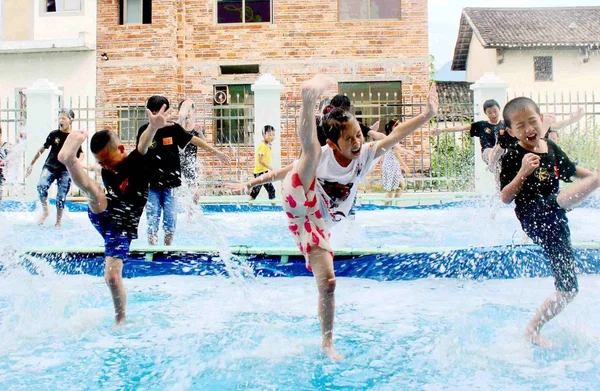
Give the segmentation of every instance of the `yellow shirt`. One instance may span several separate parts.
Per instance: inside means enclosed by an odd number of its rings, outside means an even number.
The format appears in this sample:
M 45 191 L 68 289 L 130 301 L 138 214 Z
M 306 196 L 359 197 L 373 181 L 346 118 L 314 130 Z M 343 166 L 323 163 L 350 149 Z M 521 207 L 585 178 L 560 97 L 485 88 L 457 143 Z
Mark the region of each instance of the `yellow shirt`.
M 270 146 L 263 141 L 258 147 L 255 156 L 255 163 L 254 174 L 258 174 L 269 170 L 268 168 L 260 163 L 259 157 L 263 155 L 263 161 L 269 166 L 271 162 L 271 150 Z

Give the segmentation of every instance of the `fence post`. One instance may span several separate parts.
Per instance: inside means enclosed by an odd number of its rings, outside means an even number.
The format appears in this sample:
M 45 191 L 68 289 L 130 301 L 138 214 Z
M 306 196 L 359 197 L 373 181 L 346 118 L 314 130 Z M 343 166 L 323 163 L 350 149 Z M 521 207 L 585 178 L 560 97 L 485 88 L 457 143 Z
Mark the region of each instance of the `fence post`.
M 27 101 L 27 121 L 25 126 L 25 130 L 27 137 L 27 146 L 25 156 L 25 162 L 27 168 L 35 154 L 44 143 L 49 132 L 58 128 L 59 97 L 63 94 L 57 87 L 47 79 L 39 79 L 24 91 Z M 26 200 L 37 199 L 37 185 L 43 164 L 44 155 L 36 163 L 31 174 L 26 180 Z
M 474 121 L 488 120 L 483 111 L 483 105 L 486 100 L 494 99 L 503 107 L 506 102 L 508 85 L 493 73 L 486 73 L 470 87 L 474 93 Z M 496 187 L 494 175 L 487 169 L 487 165 L 483 162 L 481 154 L 481 147 L 479 138 L 475 138 L 474 142 L 475 154 L 475 190 L 479 193 L 495 193 Z
M 277 168 L 281 167 L 281 114 L 280 110 L 281 100 L 281 92 L 284 86 L 270 74 L 266 72 L 250 87 L 254 93 L 254 143 L 255 151 L 263 140 L 262 131 L 265 125 L 270 125 L 274 127 L 276 136 L 272 146 L 272 158 L 271 163 L 272 167 Z M 278 197 L 280 194 L 280 181 L 275 186 Z

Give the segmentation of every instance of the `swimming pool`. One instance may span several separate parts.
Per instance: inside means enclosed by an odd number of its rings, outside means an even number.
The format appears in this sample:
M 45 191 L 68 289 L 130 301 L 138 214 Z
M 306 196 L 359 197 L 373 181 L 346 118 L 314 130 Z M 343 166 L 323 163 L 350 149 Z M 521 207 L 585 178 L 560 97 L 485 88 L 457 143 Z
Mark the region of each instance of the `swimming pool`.
M 0 278 L 0 384 L 2 389 L 21 390 L 37 389 L 260 390 L 384 390 L 417 389 L 444 390 L 485 389 L 527 390 L 536 389 L 594 389 L 600 380 L 599 314 L 592 310 L 600 305 L 600 275 L 585 275 L 580 278 L 581 294 L 567 310 L 547 327 L 546 335 L 558 343 L 558 348 L 546 351 L 526 345 L 521 335 L 532 313 L 553 288 L 551 278 L 519 278 L 519 274 L 540 262 L 535 256 L 525 264 L 518 260 L 536 252 L 533 247 L 509 247 L 523 239 L 512 209 L 487 205 L 458 205 L 451 207 L 370 210 L 360 209 L 354 224 L 336 230 L 335 246 L 344 248 L 337 266 L 338 276 L 336 327 L 336 347 L 347 356 L 345 363 L 331 364 L 319 354 L 320 338 L 315 306 L 317 294 L 312 278 L 303 276 L 303 263 L 292 256 L 285 265 L 277 255 L 250 257 L 229 257 L 227 247 L 294 250 L 280 212 L 214 212 L 209 208 L 193 222 L 180 215 L 180 230 L 174 243 L 182 252 L 174 259 L 166 252 L 153 262 L 145 261 L 147 247 L 141 239 L 132 246 L 140 251 L 126 267 L 137 271 L 127 280 L 129 321 L 125 328 L 112 329 L 111 302 L 103 280 L 97 274 L 95 254 L 90 254 L 87 265 L 79 259 L 56 259 L 49 264 L 34 258 L 17 259 L 13 249 L 48 251 L 61 247 L 74 249 L 100 246 L 102 242 L 82 213 L 70 212 L 61 231 L 34 226 L 34 216 L 17 211 L 1 214 L 10 222 L 0 228 L 2 238 L 11 238 L 11 248 L 3 250 Z M 596 266 L 596 228 L 587 222 L 598 221 L 600 210 L 592 207 L 570 212 L 573 240 L 590 247 L 578 256 Z M 494 262 L 506 253 L 505 264 L 519 265 L 490 276 L 449 274 L 448 265 L 462 262 L 467 270 L 493 270 Z M 352 249 L 375 248 L 382 254 L 366 259 L 352 257 Z M 197 257 L 184 251 L 187 245 L 222 250 Z M 398 265 L 430 267 L 425 274 L 401 274 Z M 296 276 L 292 278 L 268 278 L 273 275 Z M 398 256 L 384 253 L 403 250 Z

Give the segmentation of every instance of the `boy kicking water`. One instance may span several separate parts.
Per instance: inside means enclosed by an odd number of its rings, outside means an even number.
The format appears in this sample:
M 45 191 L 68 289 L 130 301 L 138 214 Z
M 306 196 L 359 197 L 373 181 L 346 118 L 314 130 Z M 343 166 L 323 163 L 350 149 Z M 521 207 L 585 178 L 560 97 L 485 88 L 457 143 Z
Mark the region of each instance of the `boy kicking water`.
M 438 99 L 434 86 L 430 92 L 425 112 L 410 120 L 395 127 L 391 133 L 380 141 L 365 144 L 359 123 L 352 113 L 339 108 L 332 109 L 323 120 L 323 130 L 328 142 L 323 147 L 319 143 L 313 109 L 322 93 L 335 81 L 322 75 L 316 75 L 302 86 L 302 102 L 300 124 L 298 131 L 302 152 L 299 159 L 291 165 L 255 178 L 243 186 L 246 190 L 264 183 L 283 179 L 282 191 L 283 207 L 289 220 L 288 226 L 296 243 L 306 259 L 307 268 L 314 273 L 319 293 L 318 310 L 322 336 L 322 350 L 333 360 L 340 360 L 344 358 L 334 349 L 333 338 L 336 281 L 333 263 L 333 250 L 329 240 L 329 227 L 349 216 L 357 194 L 358 183 L 365 178 L 374 160 L 429 121 L 437 113 Z
M 147 201 L 150 177 L 155 173 L 149 172 L 146 155 L 149 147 L 158 129 L 168 126 L 173 123 L 168 122 L 164 106 L 155 114 L 146 109 L 150 124 L 140 137 L 137 148 L 129 154 L 125 152 L 125 147 L 116 133 L 108 130 L 99 131 L 90 139 L 90 149 L 102 169 L 102 177 L 107 193 L 105 194 L 100 185 L 90 178 L 80 161 L 76 158 L 77 152 L 87 136 L 85 131 L 73 131 L 66 140 L 58 155 L 58 160 L 65 165 L 72 180 L 88 197 L 88 215 L 91 222 L 105 240 L 105 280 L 111 292 L 115 310 L 115 321 L 117 325 L 123 322 L 126 316 L 126 294 L 122 277 L 123 263 L 127 258 L 131 241 L 136 238 L 141 214 Z
M 578 284 L 575 272 L 575 262 L 566 212 L 581 202 L 592 192 L 600 186 L 600 174 L 576 166 L 554 142 L 544 139 L 545 133 L 542 116 L 536 103 L 529 98 L 521 97 L 512 100 L 505 106 L 503 114 L 508 132 L 518 140 L 517 144 L 502 157 L 500 177 L 502 201 L 508 204 L 515 200 L 515 211 L 523 229 L 532 240 L 541 247 L 549 262 L 555 281 L 556 292 L 543 303 L 527 327 L 526 338 L 533 343 L 543 346 L 551 346 L 550 342 L 540 335 L 543 326 L 563 310 L 575 297 L 578 291 Z M 570 181 L 573 176 L 582 179 L 568 188 L 559 190 L 559 180 Z

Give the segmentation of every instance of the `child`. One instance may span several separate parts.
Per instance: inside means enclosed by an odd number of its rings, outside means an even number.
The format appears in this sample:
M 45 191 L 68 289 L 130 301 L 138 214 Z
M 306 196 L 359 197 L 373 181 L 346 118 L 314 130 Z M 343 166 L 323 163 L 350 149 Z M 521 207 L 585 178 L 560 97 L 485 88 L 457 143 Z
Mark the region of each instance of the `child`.
M 430 92 L 426 111 L 405 123 L 399 124 L 390 134 L 380 141 L 366 144 L 358 122 L 350 112 L 337 108 L 331 111 L 323 120 L 323 126 L 327 139 L 327 145 L 321 147 L 318 140 L 313 112 L 319 97 L 334 81 L 322 75 L 316 75 L 302 86 L 302 105 L 298 134 L 302 149 L 301 157 L 291 165 L 252 180 L 244 186 L 248 188 L 272 181 L 283 179 L 282 194 L 284 201 L 284 209 L 289 220 L 289 228 L 296 243 L 305 257 L 307 266 L 314 274 L 319 292 L 318 311 L 321 327 L 323 351 L 333 360 L 344 359 L 335 349 L 333 343 L 333 326 L 335 302 L 334 295 L 336 284 L 333 262 L 333 252 L 329 239 L 329 227 L 347 217 L 355 201 L 359 181 L 365 178 L 373 161 L 424 124 L 435 115 L 438 105 L 438 99 L 434 86 Z
M 200 191 L 198 182 L 199 178 L 198 151 L 198 146 L 190 142 L 182 149 L 180 155 L 183 178 L 187 187 L 193 191 L 192 200 L 194 205 L 199 205 L 200 201 Z M 195 105 L 192 100 L 187 99 L 180 102 L 178 110 L 179 121 L 178 122 L 188 133 L 205 141 L 205 137 L 203 129 L 199 124 L 195 122 Z
M 273 171 L 273 167 L 271 165 L 271 144 L 275 138 L 275 129 L 270 125 L 265 125 L 262 132 L 263 136 L 263 142 L 261 142 L 256 151 L 255 158 L 254 176 L 255 178 L 267 173 L 269 171 Z M 275 188 L 272 183 L 267 183 L 254 187 L 250 192 L 250 199 L 255 200 L 259 193 L 263 185 L 267 191 L 269 199 L 274 200 L 276 196 Z
M 383 161 L 381 169 L 383 187 L 386 192 L 386 198 L 398 198 L 406 188 L 406 183 L 402 171 L 408 172 L 409 168 L 403 159 L 402 159 L 400 146 L 398 144 L 386 152 L 383 157 Z M 389 135 L 393 129 L 400 123 L 400 120 L 397 121 L 391 120 L 385 126 L 386 135 Z M 392 201 L 384 203 L 387 205 L 396 204 Z
M 149 168 L 153 173 L 150 183 L 150 189 L 146 211 L 148 223 L 148 243 L 156 246 L 158 239 L 158 228 L 161 212 L 163 213 L 163 228 L 165 232 L 164 243 L 168 246 L 172 244 L 175 232 L 177 215 L 177 204 L 175 189 L 181 186 L 181 166 L 179 149 L 185 147 L 189 142 L 215 154 L 219 160 L 229 163 L 229 157 L 217 150 L 201 139 L 188 133 L 180 125 L 175 123 L 157 131 L 149 148 L 148 157 Z M 146 107 L 154 114 L 158 113 L 162 106 L 169 110 L 169 101 L 164 96 L 151 96 L 148 101 Z M 144 124 L 139 129 L 137 138 L 138 142 L 147 128 L 148 124 Z
M 150 122 L 145 132 L 141 135 L 136 149 L 127 155 L 124 145 L 117 134 L 109 130 L 98 131 L 90 140 L 90 149 L 102 169 L 102 177 L 106 191 L 106 195 L 98 184 L 89 177 L 80 161 L 75 156 L 87 136 L 86 132 L 78 131 L 72 132 L 67 139 L 58 156 L 59 161 L 65 165 L 72 180 L 88 196 L 88 217 L 105 241 L 105 280 L 111 292 L 115 310 L 115 325 L 122 323 L 126 316 L 126 296 L 122 276 L 123 263 L 127 258 L 131 241 L 136 238 L 140 218 L 147 200 L 149 181 L 155 173 L 148 170 L 147 153 L 157 131 L 167 126 L 166 105 L 156 112 L 147 111 Z
M 574 299 L 578 291 L 578 285 L 575 273 L 575 264 L 566 211 L 574 207 L 599 186 L 600 174 L 576 166 L 554 142 L 544 139 L 545 132 L 539 109 L 536 103 L 529 98 L 521 97 L 508 102 L 503 112 L 508 132 L 518 139 L 518 143 L 502 157 L 500 178 L 502 201 L 507 204 L 515 200 L 515 211 L 523 229 L 532 240 L 541 247 L 549 262 L 555 281 L 556 292 L 543 303 L 527 327 L 526 338 L 533 343 L 543 346 L 551 346 L 550 342 L 541 336 L 540 332 L 542 327 L 564 309 L 567 304 Z M 574 176 L 582 179 L 566 189 L 559 190 L 559 179 L 568 181 Z
M 480 141 L 483 161 L 489 166 L 493 166 L 502 153 L 501 148 L 506 148 L 516 142 L 513 138 L 512 140 L 509 135 L 504 133 L 505 123 L 500 118 L 500 107 L 497 101 L 491 99 L 484 102 L 483 108 L 484 114 L 488 117 L 488 121 L 478 121 L 471 124 L 463 125 L 455 127 L 440 129 L 433 129 L 430 135 L 435 136 L 445 132 L 460 132 L 470 130 L 470 137 L 479 137 Z
M 71 126 L 75 116 L 72 110 L 62 110 L 58 115 L 59 129 L 51 132 L 42 147 L 38 150 L 26 171 L 26 177 L 30 175 L 34 165 L 38 158 L 43 154 L 46 149 L 50 148 L 50 151 L 43 167 L 37 187 L 40 201 L 43 209 L 42 216 L 38 219 L 38 224 L 42 225 L 49 214 L 47 198 L 49 189 L 52 183 L 56 180 L 58 189 L 56 199 L 57 215 L 55 227 L 60 228 L 65 204 L 66 197 L 70 187 L 70 182 L 69 175 L 65 166 L 58 160 L 57 156 L 70 132 L 71 132 Z M 77 152 L 77 157 L 82 160 L 83 154 L 81 147 Z

